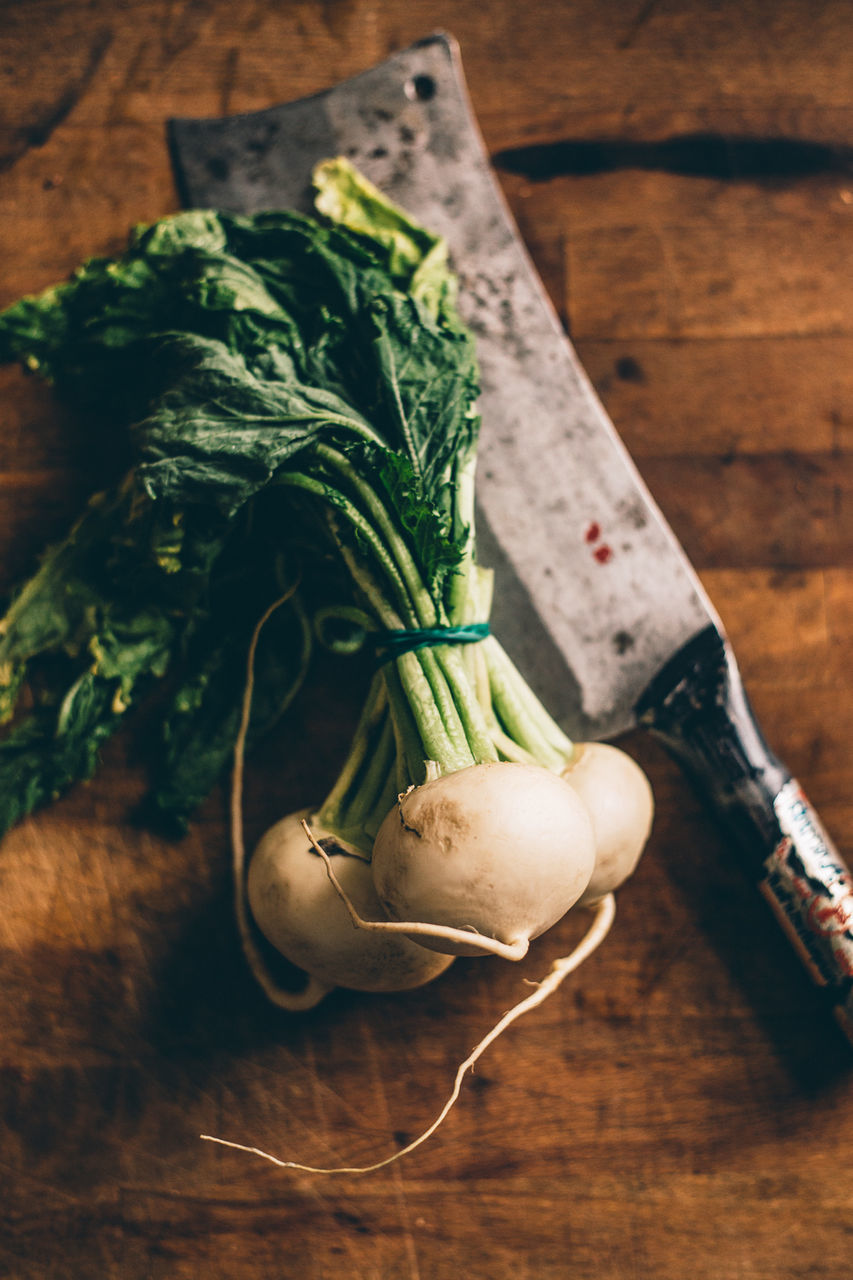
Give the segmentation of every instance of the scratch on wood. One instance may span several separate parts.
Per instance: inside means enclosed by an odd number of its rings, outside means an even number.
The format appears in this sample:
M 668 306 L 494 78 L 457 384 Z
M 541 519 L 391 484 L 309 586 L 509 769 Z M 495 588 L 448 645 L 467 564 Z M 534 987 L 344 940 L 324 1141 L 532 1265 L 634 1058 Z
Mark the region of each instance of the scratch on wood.
M 667 173 L 682 177 L 737 183 L 749 182 L 780 188 L 817 177 L 849 174 L 853 168 L 853 147 L 785 135 L 767 137 L 706 130 L 674 132 L 660 138 L 641 139 L 623 136 L 582 138 L 568 136 L 549 142 L 523 145 L 497 152 L 492 157 L 495 167 L 540 183 L 559 177 L 586 177 L 630 170 Z
M 658 0 L 645 0 L 635 16 L 626 33 L 617 44 L 618 49 L 626 50 L 634 44 L 643 26 L 648 22 L 657 6 Z
M 230 46 L 226 52 L 220 86 L 220 99 L 219 106 L 220 114 L 224 116 L 230 114 L 232 96 L 236 84 L 238 67 L 240 55 L 240 50 L 235 46 Z
M 658 986 L 663 978 L 685 951 L 688 945 L 688 938 L 681 938 L 674 947 L 667 952 L 652 971 L 646 975 L 643 981 L 639 984 L 638 991 L 639 996 L 644 999 Z
M 399 1211 L 404 1243 L 409 1267 L 409 1280 L 421 1280 L 416 1247 L 405 1192 L 405 1186 L 400 1163 L 398 1162 L 390 1166 L 393 1181 L 395 1196 Z M 361 1024 L 372 1074 L 374 1078 L 384 1125 L 391 1132 L 392 1126 L 381 1068 L 382 1057 L 377 1051 L 376 1043 L 367 1017 L 362 1015 Z
M 0 172 L 8 172 L 28 151 L 45 146 L 57 128 L 65 121 L 86 91 L 112 42 L 113 34 L 109 28 L 103 28 L 95 34 L 87 60 L 82 70 L 63 91 L 55 102 L 48 107 L 31 123 L 22 127 L 15 132 L 10 149 L 0 157 Z
M 198 41 L 205 19 L 213 13 L 216 5 L 208 0 L 188 0 L 188 3 L 168 4 L 166 8 L 165 19 L 160 28 L 160 68 L 168 68 L 184 53 Z

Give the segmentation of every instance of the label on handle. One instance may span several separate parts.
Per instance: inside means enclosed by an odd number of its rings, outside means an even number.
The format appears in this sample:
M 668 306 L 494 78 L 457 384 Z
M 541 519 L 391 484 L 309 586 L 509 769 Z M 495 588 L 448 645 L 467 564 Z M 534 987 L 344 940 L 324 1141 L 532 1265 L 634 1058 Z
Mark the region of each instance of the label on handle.
M 853 1038 L 853 878 L 834 850 L 832 843 L 797 782 L 791 779 L 774 799 L 774 808 L 783 836 L 764 862 L 765 876 L 760 887 L 813 979 L 819 985 L 836 989 L 840 1000 L 835 1011 L 849 1037 Z

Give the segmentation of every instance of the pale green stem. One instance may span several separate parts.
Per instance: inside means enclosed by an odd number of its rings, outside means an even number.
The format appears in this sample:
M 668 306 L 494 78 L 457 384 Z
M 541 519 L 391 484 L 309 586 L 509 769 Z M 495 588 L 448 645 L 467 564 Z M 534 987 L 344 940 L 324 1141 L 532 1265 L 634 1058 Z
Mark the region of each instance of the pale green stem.
M 323 826 L 334 829 L 345 807 L 347 793 L 354 784 L 375 735 L 375 731 L 388 707 L 387 691 L 381 676 L 377 673 L 372 682 L 354 734 L 350 750 L 332 789 L 318 812 L 319 819 Z
M 355 469 L 346 457 L 338 451 L 328 446 L 321 445 L 317 449 L 318 455 L 344 475 L 361 498 L 383 537 L 407 587 L 420 627 L 431 627 L 437 625 L 438 615 L 434 601 L 424 586 L 418 568 L 406 543 L 391 519 L 386 508 L 374 490 Z
M 489 636 L 483 643 L 488 667 L 492 702 L 503 730 L 519 745 L 532 754 L 544 767 L 557 771 L 564 767 L 572 752 L 572 744 L 559 730 L 521 678 L 515 679 L 516 671 L 494 638 Z M 560 746 L 553 739 L 556 732 L 563 741 Z
M 397 607 L 408 626 L 418 625 L 417 614 L 405 582 L 391 554 L 370 523 L 351 502 L 336 501 L 328 497 L 328 486 L 311 476 L 296 472 L 284 474 L 281 483 L 309 492 L 327 501 L 339 517 L 343 517 L 365 542 L 394 592 Z M 337 535 L 339 546 L 342 539 Z

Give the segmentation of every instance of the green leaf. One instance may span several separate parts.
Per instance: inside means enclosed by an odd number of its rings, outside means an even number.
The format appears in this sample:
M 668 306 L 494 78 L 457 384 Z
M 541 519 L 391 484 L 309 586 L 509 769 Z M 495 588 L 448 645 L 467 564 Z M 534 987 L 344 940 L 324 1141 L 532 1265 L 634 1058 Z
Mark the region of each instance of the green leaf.
M 132 470 L 113 490 L 97 496 L 18 593 L 0 627 L 0 717 L 13 723 L 1 744 L 0 781 L 8 793 L 0 828 L 94 769 L 100 744 L 121 722 L 124 710 L 167 675 L 178 679 L 165 727 L 172 781 L 160 777 L 155 804 L 184 821 L 230 753 L 247 636 L 275 587 L 269 568 L 277 554 L 318 537 L 324 503 L 359 517 L 351 527 L 385 592 L 395 591 L 380 542 L 357 521 L 369 519 L 341 478 L 329 475 L 321 449 L 330 445 L 351 460 L 387 510 L 437 608 L 466 542 L 454 514 L 453 486 L 460 458 L 469 458 L 476 443 L 478 378 L 473 343 L 455 312 L 455 285 L 444 242 L 393 206 L 343 160 L 317 171 L 319 219 L 290 212 L 266 212 L 244 218 L 205 210 L 180 213 L 135 230 L 123 255 L 87 261 L 70 280 L 0 312 L 0 359 L 19 359 L 105 428 L 126 435 L 132 445 Z M 286 628 L 275 659 L 262 658 L 258 686 L 269 707 L 255 716 L 258 731 L 302 681 L 307 663 L 303 627 Z M 343 600 L 339 567 L 325 557 L 309 555 L 312 605 Z M 260 570 L 256 589 L 237 589 L 237 557 Z M 19 694 L 28 687 L 36 704 L 30 719 L 14 722 Z M 317 483 L 300 493 L 279 482 L 298 474 Z
M 224 613 L 196 636 L 185 667 L 187 672 L 172 697 L 163 725 L 163 746 L 149 800 L 149 811 L 175 830 L 184 831 L 191 816 L 232 763 L 234 747 L 242 712 L 250 637 L 246 623 L 256 615 L 254 610 L 239 614 L 243 624 L 235 631 L 232 612 Z M 298 599 L 293 599 L 271 616 L 259 638 L 254 667 L 252 709 L 247 740 L 248 750 L 273 727 L 302 686 L 311 657 L 311 627 Z
M 91 777 L 98 766 L 100 746 L 116 729 L 122 718 L 121 711 L 116 709 L 114 684 L 89 673 L 70 691 L 68 700 L 58 716 L 55 708 L 41 708 L 12 730 L 0 743 L 0 832 L 4 832 L 22 817 L 37 807 L 57 798 L 75 781 Z
M 447 245 L 444 239 L 430 232 L 385 198 L 380 191 L 342 156 L 317 165 L 312 178 L 318 194 L 315 201 L 318 211 L 333 221 L 369 239 L 380 248 L 387 269 L 395 284 L 425 304 L 434 315 L 451 306 L 455 300 L 455 279 L 449 271 Z

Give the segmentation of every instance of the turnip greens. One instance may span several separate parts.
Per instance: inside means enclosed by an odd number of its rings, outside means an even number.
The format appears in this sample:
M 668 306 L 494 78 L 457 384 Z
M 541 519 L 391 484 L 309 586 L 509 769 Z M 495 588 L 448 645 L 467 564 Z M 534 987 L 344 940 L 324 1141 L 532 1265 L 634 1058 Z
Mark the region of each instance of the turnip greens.
M 89 260 L 71 279 L 0 313 L 0 360 L 17 359 L 54 385 L 57 395 L 129 439 L 133 464 L 113 490 L 94 496 L 65 541 L 49 550 L 33 578 L 16 593 L 0 626 L 0 718 L 9 726 L 0 744 L 0 831 L 96 769 L 99 748 L 134 704 L 166 675 L 173 682 L 152 800 L 155 811 L 180 827 L 218 779 L 234 745 L 248 634 L 264 607 L 298 578 L 299 588 L 269 626 L 258 652 L 251 732 L 255 739 L 280 712 L 306 675 L 317 634 L 347 642 L 341 628 L 395 630 L 481 622 L 488 617 L 489 577 L 474 563 L 473 469 L 478 427 L 478 378 L 473 339 L 459 320 L 446 245 L 387 202 L 344 161 L 330 161 L 317 169 L 317 217 L 275 212 L 246 217 L 191 210 L 136 230 L 121 257 Z M 424 779 L 427 760 L 444 770 L 506 757 L 559 767 L 572 747 L 525 687 L 495 640 L 473 654 L 445 646 L 425 648 L 387 662 L 371 688 L 353 754 L 324 809 L 358 846 L 370 841 L 394 793 Z

